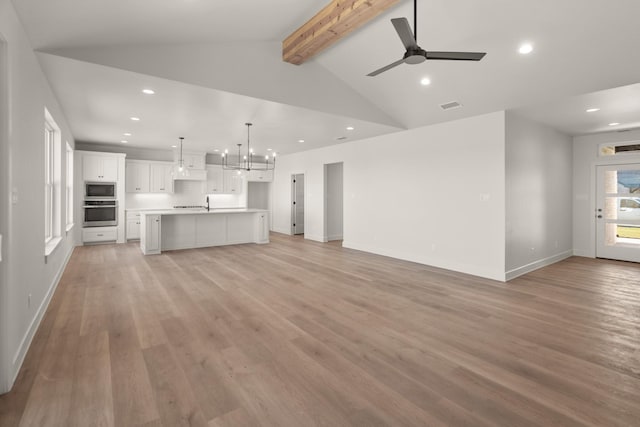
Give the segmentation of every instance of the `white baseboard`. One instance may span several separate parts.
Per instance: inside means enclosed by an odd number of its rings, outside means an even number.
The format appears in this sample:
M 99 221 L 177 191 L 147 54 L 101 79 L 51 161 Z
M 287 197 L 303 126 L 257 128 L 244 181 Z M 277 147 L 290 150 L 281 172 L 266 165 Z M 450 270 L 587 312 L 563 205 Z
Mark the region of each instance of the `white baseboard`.
M 416 254 L 376 247 L 366 244 L 345 240 L 343 240 L 342 247 L 380 255 L 430 266 L 480 277 L 503 282 L 505 281 L 505 276 L 504 271 L 460 263 L 450 259 L 434 258 L 427 257 L 423 255 L 416 256 Z
M 48 307 L 52 297 L 56 290 L 65 269 L 75 248 L 72 246 L 69 250 L 67 255 L 56 275 L 45 297 L 40 305 L 25 334 L 13 358 L 13 362 L 12 366 L 13 372 L 11 373 L 10 384 L 10 388 L 12 387 L 17 377 L 33 338 Z
M 576 256 L 591 258 L 595 258 L 595 254 L 593 252 L 589 250 L 579 250 L 574 249 L 573 251 L 573 255 Z
M 506 272 L 506 281 L 508 281 L 525 274 L 541 268 L 555 263 L 561 261 L 574 255 L 574 250 L 569 250 L 564 252 L 539 260 Z
M 341 240 L 343 240 L 343 235 L 341 234 L 337 235 L 329 235 L 327 238 L 328 241 Z
M 283 228 L 273 227 L 270 231 L 288 235 L 291 235 L 291 229 L 289 228 Z
M 308 240 L 311 240 L 319 242 L 326 243 L 327 241 L 327 240 L 324 236 L 320 236 L 310 235 L 305 233 L 304 238 Z

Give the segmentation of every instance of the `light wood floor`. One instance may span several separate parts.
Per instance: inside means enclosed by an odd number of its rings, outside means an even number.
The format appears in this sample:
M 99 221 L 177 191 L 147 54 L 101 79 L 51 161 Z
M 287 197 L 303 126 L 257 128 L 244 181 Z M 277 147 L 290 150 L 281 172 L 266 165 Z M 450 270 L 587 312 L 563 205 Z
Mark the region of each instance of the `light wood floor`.
M 250 245 L 181 251 L 143 257 L 136 244 L 77 247 L 32 345 L 13 391 L 0 398 L 0 426 L 248 426 L 492 426 L 638 426 L 640 422 L 640 265 L 575 257 L 504 284 L 392 259 L 274 234 L 270 245 Z

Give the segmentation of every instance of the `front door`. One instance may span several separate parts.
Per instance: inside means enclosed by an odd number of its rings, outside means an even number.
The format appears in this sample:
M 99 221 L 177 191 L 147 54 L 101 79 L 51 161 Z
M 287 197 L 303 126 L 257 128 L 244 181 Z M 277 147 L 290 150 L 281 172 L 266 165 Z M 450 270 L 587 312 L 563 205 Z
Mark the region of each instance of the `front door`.
M 597 175 L 596 238 L 597 238 L 596 257 L 636 262 L 640 262 L 640 164 L 630 164 L 628 165 L 620 165 L 598 166 Z

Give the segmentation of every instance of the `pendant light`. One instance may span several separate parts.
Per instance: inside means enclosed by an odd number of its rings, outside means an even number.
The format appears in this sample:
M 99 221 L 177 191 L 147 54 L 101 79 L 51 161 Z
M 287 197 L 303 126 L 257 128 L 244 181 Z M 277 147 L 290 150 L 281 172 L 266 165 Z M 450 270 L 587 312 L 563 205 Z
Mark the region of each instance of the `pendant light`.
M 233 163 L 229 163 L 229 157 L 228 150 L 221 154 L 221 157 L 223 169 L 230 170 L 244 171 L 259 170 L 274 170 L 275 168 L 276 153 L 274 152 L 271 157 L 266 154 L 264 163 L 253 163 L 254 152 L 250 145 L 250 128 L 253 123 L 248 122 L 244 124 L 247 126 L 247 148 L 246 153 L 243 157 L 242 152 L 242 144 L 240 143 L 236 144 L 238 148 L 237 162 Z
M 174 169 L 174 176 L 182 177 L 186 177 L 189 176 L 189 169 L 184 166 L 183 149 L 183 143 L 184 137 L 179 137 L 180 142 L 179 143 L 179 157 L 178 162 Z

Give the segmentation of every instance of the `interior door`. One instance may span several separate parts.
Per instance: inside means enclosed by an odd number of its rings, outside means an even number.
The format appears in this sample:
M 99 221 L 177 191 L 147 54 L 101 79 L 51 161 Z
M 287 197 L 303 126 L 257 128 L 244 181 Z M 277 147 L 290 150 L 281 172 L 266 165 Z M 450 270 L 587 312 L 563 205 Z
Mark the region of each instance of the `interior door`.
M 292 234 L 296 235 L 299 234 L 304 234 L 304 174 L 293 174 L 292 179 Z
M 618 165 L 598 166 L 597 175 L 596 238 L 597 238 L 596 257 L 636 262 L 640 262 L 640 164 L 628 164 L 626 165 Z

